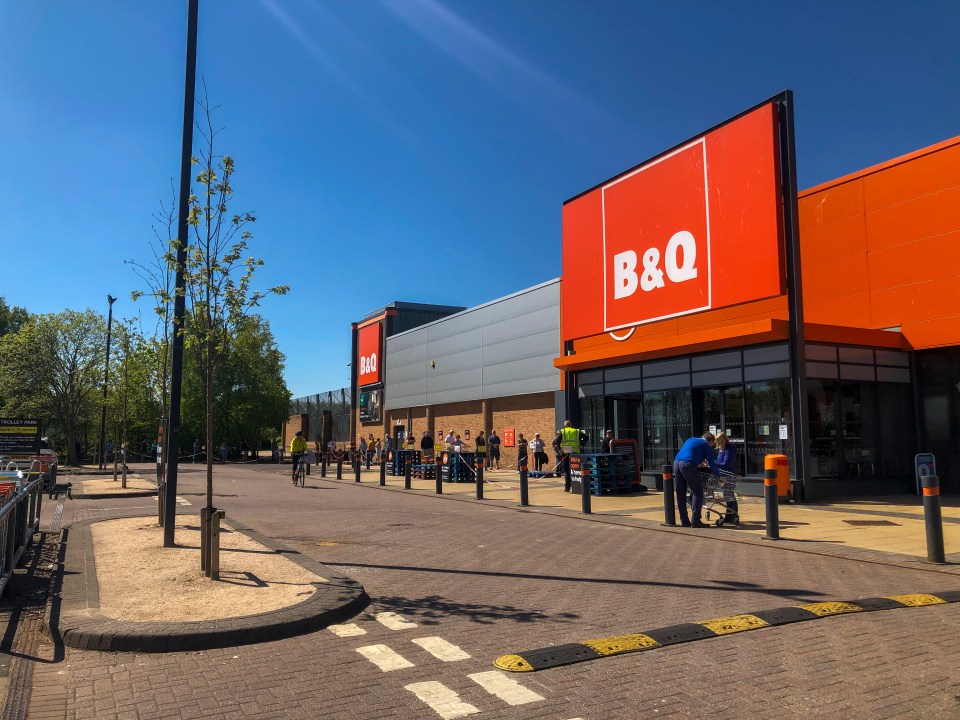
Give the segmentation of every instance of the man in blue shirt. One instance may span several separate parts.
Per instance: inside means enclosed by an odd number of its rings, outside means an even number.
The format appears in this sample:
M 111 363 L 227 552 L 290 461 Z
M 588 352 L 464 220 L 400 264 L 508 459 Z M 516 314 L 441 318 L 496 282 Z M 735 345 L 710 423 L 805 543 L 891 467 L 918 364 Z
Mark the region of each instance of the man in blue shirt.
M 690 438 L 683 445 L 675 457 L 673 468 L 676 491 L 676 497 L 682 526 L 698 528 L 710 527 L 701 522 L 701 515 L 704 497 L 703 488 L 698 469 L 702 462 L 707 462 L 713 475 L 719 477 L 719 470 L 715 462 L 712 447 L 716 438 L 710 433 L 705 433 L 699 438 Z M 691 495 L 692 524 L 688 517 L 686 499 L 688 487 Z

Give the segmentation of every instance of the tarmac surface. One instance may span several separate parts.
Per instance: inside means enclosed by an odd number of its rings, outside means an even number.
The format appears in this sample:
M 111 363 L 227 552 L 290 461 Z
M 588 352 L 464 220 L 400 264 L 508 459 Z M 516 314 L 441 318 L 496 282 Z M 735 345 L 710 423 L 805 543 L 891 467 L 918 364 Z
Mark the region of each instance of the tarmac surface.
M 413 480 L 411 491 L 393 476 L 380 488 L 377 469 L 363 473 L 358 485 L 347 467 L 341 481 L 313 472 L 303 489 L 290 486 L 287 466 L 217 466 L 214 498 L 236 527 L 271 545 L 280 559 L 295 558 L 371 597 L 370 607 L 341 610 L 344 617 L 322 619 L 287 636 L 244 638 L 225 647 L 162 652 L 81 650 L 64 643 L 57 629 L 71 602 L 70 582 L 97 585 L 97 573 L 71 556 L 89 523 L 119 517 L 156 517 L 156 502 L 147 489 L 126 498 L 74 485 L 74 499 L 46 500 L 37 541 L 5 604 L 7 627 L 0 660 L 0 691 L 7 693 L 2 718 L 333 717 L 627 718 L 650 717 L 960 717 L 960 605 L 952 603 L 858 613 L 773 627 L 530 673 L 501 673 L 491 664 L 496 657 L 533 648 L 546 648 L 797 605 L 960 590 L 960 509 L 950 500 L 943 509 L 948 565 L 926 564 L 921 506 L 912 497 L 780 508 L 782 541 L 763 540 L 763 503 L 749 498 L 740 502 L 743 526 L 696 530 L 663 527 L 663 494 L 593 497 L 593 516 L 580 515 L 580 497 L 562 493 L 562 481 L 542 478 L 530 484 L 531 507 L 519 508 L 516 473 L 489 473 L 483 500 L 476 500 L 474 484 L 443 484 L 443 497 L 434 497 L 435 481 Z M 181 466 L 178 514 L 196 514 L 204 500 L 202 466 Z M 254 634 L 269 621 L 243 615 Z M 149 568 L 129 567 L 129 574 L 149 574 Z M 44 622 L 55 630 L 44 637 Z

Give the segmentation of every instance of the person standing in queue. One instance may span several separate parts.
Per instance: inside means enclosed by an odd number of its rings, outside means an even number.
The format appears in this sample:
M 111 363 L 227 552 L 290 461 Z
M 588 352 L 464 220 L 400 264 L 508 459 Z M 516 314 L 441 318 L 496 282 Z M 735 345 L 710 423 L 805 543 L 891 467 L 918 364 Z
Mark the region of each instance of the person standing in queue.
M 521 465 L 527 464 L 528 456 L 528 443 L 523 434 L 519 432 L 517 441 L 518 455 L 518 461 L 517 465 L 518 471 Z
M 614 434 L 613 430 L 607 429 L 604 437 L 601 441 L 600 452 L 606 454 L 611 454 L 611 442 L 614 438 Z
M 434 444 L 432 436 L 429 431 L 424 431 L 421 438 L 420 445 L 422 456 L 422 462 L 426 463 L 428 459 L 432 459 L 434 455 Z
M 698 469 L 701 463 L 706 462 L 715 477 L 719 477 L 719 469 L 714 459 L 713 450 L 715 439 L 711 433 L 707 432 L 700 437 L 687 439 L 676 455 L 673 466 L 673 472 L 676 485 L 676 498 L 682 527 L 705 528 L 710 526 L 700 522 L 704 496 L 703 488 Z M 691 510 L 692 522 L 688 516 L 686 500 L 688 487 L 691 495 Z
M 496 470 L 500 470 L 500 449 L 501 441 L 495 429 L 493 429 L 487 439 L 488 452 L 487 457 L 487 470 L 493 470 L 496 463 Z
M 485 463 L 486 453 L 486 433 L 482 430 L 477 433 L 476 440 L 476 452 L 479 457 L 479 461 Z
M 560 432 L 560 446 L 562 454 L 562 460 L 563 466 L 560 471 L 564 473 L 565 481 L 564 492 L 570 492 L 570 481 L 566 472 L 566 466 L 569 462 L 569 456 L 574 453 L 581 453 L 581 442 L 586 439 L 585 435 L 577 428 L 575 428 L 570 420 L 566 420 L 563 427 Z

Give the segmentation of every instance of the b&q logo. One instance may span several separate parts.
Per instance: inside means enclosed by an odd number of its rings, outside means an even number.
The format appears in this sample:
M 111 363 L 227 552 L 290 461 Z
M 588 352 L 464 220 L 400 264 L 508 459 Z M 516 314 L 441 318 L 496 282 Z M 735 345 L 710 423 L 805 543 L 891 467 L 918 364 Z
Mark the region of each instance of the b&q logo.
M 779 150 L 781 117 L 777 104 L 768 101 L 691 140 L 563 203 L 563 267 L 560 287 L 561 337 L 565 342 L 609 334 L 615 340 L 628 340 L 636 327 L 785 294 L 783 212 L 785 200 L 780 181 L 786 169 Z M 687 333 L 698 321 L 665 323 L 640 342 L 658 343 L 653 337 Z
M 365 375 L 369 373 L 376 373 L 377 369 L 377 353 L 373 353 L 366 357 L 360 357 L 360 374 Z
M 707 194 L 705 144 L 701 139 L 603 187 L 605 288 L 604 327 L 609 331 L 710 308 L 709 205 Z M 682 193 L 677 192 L 678 186 L 686 190 Z

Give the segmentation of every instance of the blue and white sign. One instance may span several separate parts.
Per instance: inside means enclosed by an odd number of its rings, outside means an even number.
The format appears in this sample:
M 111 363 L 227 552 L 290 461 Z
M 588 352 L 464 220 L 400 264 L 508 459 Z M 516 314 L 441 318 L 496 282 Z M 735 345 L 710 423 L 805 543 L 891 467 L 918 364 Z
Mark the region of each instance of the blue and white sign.
M 920 453 L 915 456 L 915 464 L 917 487 L 917 495 L 922 494 L 921 485 L 921 478 L 931 476 L 937 475 L 935 460 L 935 456 L 931 453 Z

